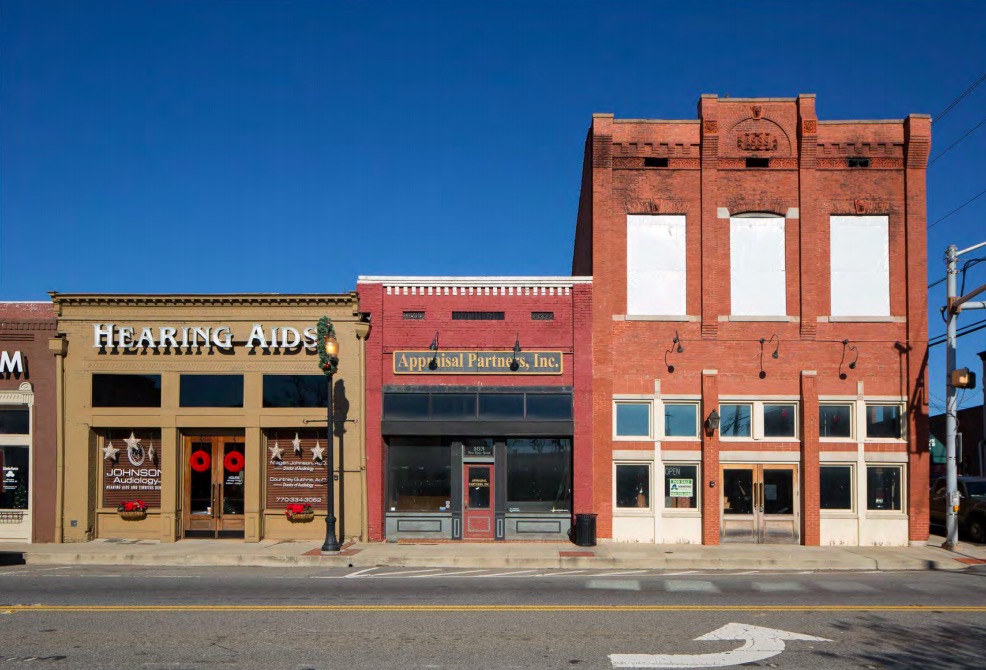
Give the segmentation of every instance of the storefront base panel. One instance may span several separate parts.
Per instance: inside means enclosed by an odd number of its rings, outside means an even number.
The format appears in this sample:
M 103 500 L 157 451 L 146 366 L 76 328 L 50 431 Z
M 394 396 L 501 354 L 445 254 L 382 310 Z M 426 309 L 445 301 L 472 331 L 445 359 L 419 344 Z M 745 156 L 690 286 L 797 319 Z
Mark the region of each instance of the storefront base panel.
M 696 515 L 692 517 L 663 517 L 660 522 L 661 544 L 701 544 L 702 540 L 701 534 L 702 528 L 701 515 Z
M 5 510 L 0 512 L 0 541 L 30 542 L 31 538 L 32 524 L 30 511 L 24 510 Z
M 856 515 L 842 517 L 824 517 L 820 519 L 820 546 L 859 546 L 859 522 Z
M 654 543 L 655 539 L 655 535 L 654 520 L 653 516 L 640 516 L 626 517 L 614 516 L 613 521 L 613 541 L 618 542 L 635 542 Z
M 452 526 L 453 520 L 452 515 L 432 514 L 387 514 L 386 519 L 386 539 L 390 542 L 407 539 L 452 539 L 453 535 Z
M 908 525 L 908 518 L 905 514 L 894 518 L 869 517 L 862 520 L 860 534 L 860 546 L 909 546 Z
M 567 540 L 569 530 L 572 524 L 570 516 L 566 514 L 564 517 L 546 515 L 506 516 L 505 532 L 506 540 L 521 541 L 550 540 Z
M 102 539 L 127 539 L 150 540 L 161 540 L 162 528 L 162 522 L 159 514 L 149 514 L 143 520 L 122 520 L 116 512 L 111 513 L 96 513 L 96 537 Z
M 316 515 L 311 522 L 297 522 L 289 521 L 283 513 L 281 514 L 264 514 L 264 539 L 283 540 L 312 541 L 323 540 L 326 535 L 325 515 Z M 339 538 L 342 543 L 346 538 Z

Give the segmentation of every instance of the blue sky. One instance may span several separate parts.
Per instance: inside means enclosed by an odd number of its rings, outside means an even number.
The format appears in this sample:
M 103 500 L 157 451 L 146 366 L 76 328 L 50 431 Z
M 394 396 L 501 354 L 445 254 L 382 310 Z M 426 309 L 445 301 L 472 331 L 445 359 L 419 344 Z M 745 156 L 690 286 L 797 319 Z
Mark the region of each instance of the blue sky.
M 986 71 L 986 2 L 391 2 L 145 2 L 54 2 L 2 0 L 0 9 L 0 300 L 46 299 L 48 292 L 332 292 L 352 290 L 357 274 L 565 274 L 569 272 L 585 133 L 593 112 L 614 112 L 618 117 L 693 118 L 700 93 L 777 97 L 816 92 L 821 119 L 900 118 L 911 112 L 937 114 Z M 986 189 L 986 130 L 983 125 L 929 169 L 929 224 Z M 965 247 L 986 239 L 985 195 L 929 231 L 929 283 L 945 274 L 941 256 L 947 243 Z M 933 157 L 984 119 L 985 83 L 934 125 Z M 986 349 L 986 330 L 960 339 L 961 363 L 980 369 L 974 352 Z M 933 413 L 943 403 L 941 346 L 932 357 Z M 929 291 L 931 336 L 945 331 L 936 311 L 944 298 L 943 284 Z M 985 262 L 968 273 L 970 287 L 986 281 Z M 963 406 L 980 402 L 979 391 L 967 394 Z M 972 311 L 960 323 L 986 318 Z

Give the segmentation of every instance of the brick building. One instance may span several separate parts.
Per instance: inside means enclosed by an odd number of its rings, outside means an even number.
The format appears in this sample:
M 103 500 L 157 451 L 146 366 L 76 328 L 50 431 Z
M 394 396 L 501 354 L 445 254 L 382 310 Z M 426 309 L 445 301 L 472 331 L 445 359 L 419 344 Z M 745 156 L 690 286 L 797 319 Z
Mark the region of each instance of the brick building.
M 593 505 L 590 378 L 591 348 L 591 282 L 585 277 L 360 277 L 357 285 L 360 309 L 371 325 L 366 344 L 366 468 L 370 540 L 397 540 L 414 538 L 519 540 L 565 538 L 574 512 L 590 512 Z
M 930 142 L 930 118 L 914 114 L 903 120 L 829 121 L 817 119 L 814 95 L 793 98 L 725 99 L 702 95 L 696 120 L 635 120 L 595 114 L 587 138 L 572 274 L 592 277 L 593 511 L 597 512 L 599 537 L 617 540 L 673 543 L 768 542 L 863 545 L 920 543 L 928 537 L 926 229 L 926 171 Z

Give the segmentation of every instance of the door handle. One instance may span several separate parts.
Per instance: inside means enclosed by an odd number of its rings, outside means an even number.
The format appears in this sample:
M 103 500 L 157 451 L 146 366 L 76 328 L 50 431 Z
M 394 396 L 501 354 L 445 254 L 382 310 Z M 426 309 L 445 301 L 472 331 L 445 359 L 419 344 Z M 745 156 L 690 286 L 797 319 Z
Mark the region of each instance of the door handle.
M 213 512 L 212 516 L 215 518 L 218 514 L 218 483 L 214 483 L 212 487 L 213 489 L 213 493 L 212 508 Z

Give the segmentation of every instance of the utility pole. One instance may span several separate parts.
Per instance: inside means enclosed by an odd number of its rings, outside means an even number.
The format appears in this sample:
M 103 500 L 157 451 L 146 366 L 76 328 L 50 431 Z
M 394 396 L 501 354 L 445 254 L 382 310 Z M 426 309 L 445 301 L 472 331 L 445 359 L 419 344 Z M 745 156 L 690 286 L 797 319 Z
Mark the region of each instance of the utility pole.
M 956 388 L 968 388 L 967 383 L 960 383 L 956 376 L 957 320 L 960 312 L 969 309 L 986 309 L 986 301 L 970 302 L 973 298 L 986 290 L 986 283 L 962 296 L 957 295 L 958 258 L 985 245 L 986 241 L 962 250 L 958 250 L 955 244 L 948 246 L 946 251 L 947 273 L 947 300 L 946 304 L 947 322 L 946 347 L 946 525 L 946 539 L 942 546 L 953 550 L 958 547 L 958 519 L 957 514 L 960 502 L 957 481 L 956 441 L 957 429 L 957 405 Z
M 984 393 L 984 399 L 981 411 L 983 427 L 982 435 L 983 437 L 978 446 L 977 463 L 978 467 L 977 476 L 986 476 L 986 393 Z M 978 354 L 982 364 L 982 379 L 984 384 L 986 384 L 986 349 Z

